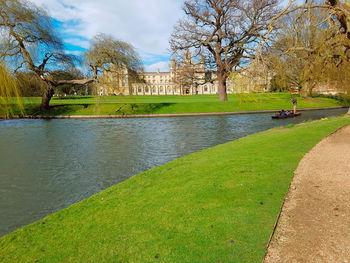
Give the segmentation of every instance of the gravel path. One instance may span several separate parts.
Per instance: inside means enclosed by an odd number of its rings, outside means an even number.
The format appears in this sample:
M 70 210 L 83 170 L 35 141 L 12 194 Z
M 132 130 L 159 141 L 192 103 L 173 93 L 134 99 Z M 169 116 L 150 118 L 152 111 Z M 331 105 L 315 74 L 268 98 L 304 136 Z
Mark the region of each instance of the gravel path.
M 297 169 L 289 192 L 285 201 L 277 228 L 270 245 L 264 262 L 305 262 L 350 263 L 350 126 L 346 126 L 317 144 L 302 160 Z

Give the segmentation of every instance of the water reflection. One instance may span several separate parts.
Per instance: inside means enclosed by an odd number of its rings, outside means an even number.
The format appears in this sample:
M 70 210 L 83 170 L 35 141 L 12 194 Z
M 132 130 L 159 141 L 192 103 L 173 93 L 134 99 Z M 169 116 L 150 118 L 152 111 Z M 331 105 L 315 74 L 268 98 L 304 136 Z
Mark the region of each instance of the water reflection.
M 347 109 L 335 110 L 304 112 L 302 118 L 279 120 L 272 120 L 269 114 L 172 118 L 142 119 L 61 120 L 7 120 L 0 123 L 0 236 L 20 227 L 43 217 L 102 190 L 114 184 L 129 178 L 133 175 L 172 160 L 178 157 L 273 127 L 345 113 Z

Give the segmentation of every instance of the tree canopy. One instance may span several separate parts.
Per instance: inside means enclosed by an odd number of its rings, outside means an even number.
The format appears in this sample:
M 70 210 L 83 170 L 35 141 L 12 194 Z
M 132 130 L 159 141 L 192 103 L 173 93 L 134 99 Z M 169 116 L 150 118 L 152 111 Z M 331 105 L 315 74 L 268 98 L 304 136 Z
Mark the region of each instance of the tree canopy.
M 268 48 L 264 55 L 274 73 L 274 83 L 278 86 L 283 87 L 287 86 L 292 87 L 298 87 L 302 94 L 305 95 L 311 94 L 314 87 L 321 84 L 325 85 L 336 83 L 338 88 L 349 89 L 350 61 L 350 41 L 343 26 L 338 19 L 334 12 L 334 7 L 331 1 L 307 1 L 302 5 L 291 5 L 292 1 L 290 3 L 284 11 L 274 18 L 279 26 L 275 31 L 277 36 L 271 48 Z M 347 8 L 347 4 L 336 1 L 340 8 Z
M 136 72 L 142 69 L 142 63 L 140 57 L 132 46 L 128 43 L 116 40 L 111 37 L 101 34 L 97 35 L 92 41 L 91 49 L 85 53 L 86 64 L 93 70 L 94 78 L 85 78 L 81 75 L 79 79 L 62 79 L 62 76 L 67 75 L 61 73 L 74 67 L 77 60 L 74 56 L 68 55 L 65 52 L 62 40 L 54 28 L 52 19 L 45 10 L 26 0 L 0 0 L 0 59 L 10 66 L 14 72 L 24 70 L 28 70 L 35 73 L 41 80 L 45 82 L 42 98 L 41 108 L 45 109 L 49 109 L 49 103 L 54 93 L 57 86 L 64 85 L 82 85 L 90 83 L 96 80 L 99 73 L 109 68 L 112 64 L 117 66 L 124 67 Z
M 227 0 L 189 0 L 184 3 L 183 10 L 186 16 L 175 26 L 169 42 L 174 53 L 180 52 L 189 49 L 194 50 L 196 55 L 203 54 L 207 55 L 207 64 L 212 65 L 217 72 L 220 100 L 227 100 L 226 87 L 226 81 L 233 68 L 240 65 L 245 58 L 251 57 L 254 52 L 262 34 L 266 31 L 271 20 L 278 12 L 276 0 L 239 0 L 235 1 Z
M 2 37 L 0 43 L 0 58 L 12 67 L 15 72 L 19 70 L 29 70 L 35 73 L 47 84 L 42 97 L 42 108 L 48 109 L 50 100 L 54 93 L 54 87 L 67 83 L 64 80 L 56 81 L 48 76 L 50 71 L 59 68 L 64 68 L 74 66 L 73 57 L 65 54 L 64 51 L 62 41 L 53 26 L 52 19 L 45 10 L 38 7 L 29 1 L 21 0 L 0 0 L 0 32 Z M 92 80 L 87 80 L 83 82 L 89 83 Z
M 72 62 L 72 57 L 64 54 L 62 42 L 57 33 L 54 29 L 52 23 L 52 18 L 47 14 L 45 10 L 34 5 L 33 3 L 22 0 L 0 0 L 0 26 L 1 30 L 0 55 L 1 59 L 10 63 L 16 71 L 20 69 L 28 69 L 35 72 L 43 78 L 48 70 L 47 68 L 48 64 L 62 66 L 67 65 L 71 66 Z
M 89 49 L 85 54 L 85 63 L 93 72 L 96 77 L 100 73 L 104 71 L 110 71 L 112 66 L 120 68 L 126 68 L 132 71 L 139 72 L 143 70 L 143 66 L 141 58 L 132 45 L 126 42 L 119 40 L 115 39 L 111 36 L 106 35 L 100 33 L 93 38 Z

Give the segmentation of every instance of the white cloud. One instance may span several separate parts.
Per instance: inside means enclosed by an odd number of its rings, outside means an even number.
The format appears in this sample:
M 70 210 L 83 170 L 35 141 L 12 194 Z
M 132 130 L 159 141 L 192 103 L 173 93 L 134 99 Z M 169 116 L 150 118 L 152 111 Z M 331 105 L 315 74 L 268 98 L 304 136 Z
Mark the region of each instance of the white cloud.
M 86 49 L 89 48 L 90 43 L 89 42 L 89 41 L 78 39 L 80 38 L 66 38 L 62 41 L 65 43 L 71 44 L 77 46 L 81 47 Z
M 64 40 L 68 43 L 78 45 L 82 44 L 80 38 L 91 39 L 95 34 L 100 32 L 112 35 L 117 38 L 132 43 L 141 54 L 153 54 L 161 56 L 169 56 L 169 50 L 168 39 L 173 29 L 173 26 L 182 15 L 181 6 L 184 0 L 131 0 L 127 1 L 123 0 L 77 0 L 73 1 L 69 0 L 32 0 L 34 3 L 47 9 L 54 18 L 64 23 L 64 35 L 68 34 L 73 37 L 69 40 Z M 83 43 L 84 47 L 86 47 L 86 43 Z M 144 59 L 150 59 L 145 56 Z
M 154 64 L 153 64 L 145 67 L 145 71 L 148 72 L 157 72 L 155 71 L 160 70 L 160 72 L 169 72 L 169 62 L 159 62 Z
M 66 52 L 66 53 L 72 55 L 77 56 L 81 56 L 85 53 L 83 51 L 75 50 L 69 50 L 67 51 Z

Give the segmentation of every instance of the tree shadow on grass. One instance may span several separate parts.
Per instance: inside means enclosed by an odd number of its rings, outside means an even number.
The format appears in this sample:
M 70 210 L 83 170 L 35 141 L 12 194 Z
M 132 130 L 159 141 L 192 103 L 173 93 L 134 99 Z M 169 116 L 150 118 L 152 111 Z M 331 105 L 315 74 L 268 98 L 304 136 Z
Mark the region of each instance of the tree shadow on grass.
M 76 104 L 72 105 L 58 105 L 50 106 L 50 110 L 42 110 L 39 105 L 26 105 L 25 110 L 25 115 L 38 116 L 48 116 L 67 115 L 72 115 L 77 111 L 84 108 L 84 105 Z
M 53 97 L 52 100 L 73 100 L 88 99 L 92 99 L 95 97 L 93 96 L 67 96 L 65 97 L 62 96 L 58 97 Z
M 41 110 L 39 104 L 29 104 L 25 105 L 24 109 L 24 113 L 21 113 L 18 108 L 14 110 L 14 115 L 18 115 L 20 116 L 24 115 L 35 116 L 47 116 L 70 115 L 119 115 L 142 114 L 155 114 L 160 110 L 170 106 L 177 103 L 151 103 L 137 104 L 133 103 L 117 104 L 102 104 L 59 104 L 50 106 L 50 110 Z
M 137 104 L 131 103 L 129 104 L 119 104 L 115 113 L 116 114 L 126 115 L 129 114 L 152 114 L 156 113 L 160 110 L 173 105 L 177 103 L 143 103 Z

